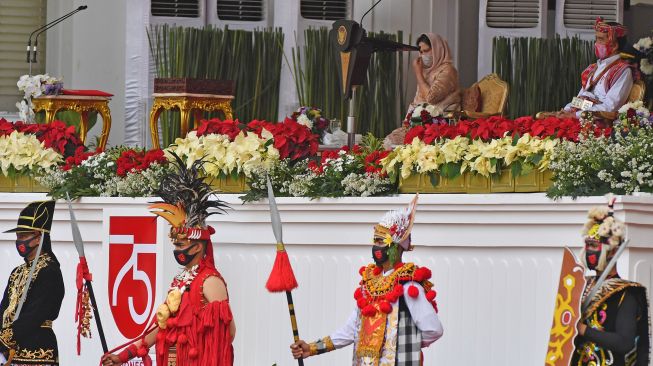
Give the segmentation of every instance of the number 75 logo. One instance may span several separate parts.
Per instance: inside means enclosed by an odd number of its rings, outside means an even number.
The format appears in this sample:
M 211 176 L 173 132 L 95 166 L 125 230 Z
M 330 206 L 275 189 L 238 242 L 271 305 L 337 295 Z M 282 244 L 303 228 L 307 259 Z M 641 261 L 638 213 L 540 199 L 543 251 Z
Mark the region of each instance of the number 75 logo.
M 108 291 L 110 308 L 118 329 L 125 338 L 131 339 L 140 335 L 147 327 L 154 305 L 156 282 L 156 241 L 157 229 L 156 220 L 151 216 L 144 217 L 134 216 L 112 216 L 109 220 L 109 242 Z

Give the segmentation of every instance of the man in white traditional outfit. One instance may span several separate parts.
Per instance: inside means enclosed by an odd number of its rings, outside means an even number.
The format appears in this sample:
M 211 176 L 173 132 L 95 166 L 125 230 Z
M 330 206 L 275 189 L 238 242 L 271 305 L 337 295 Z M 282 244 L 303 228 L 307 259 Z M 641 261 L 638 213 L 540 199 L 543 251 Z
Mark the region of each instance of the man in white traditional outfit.
M 627 44 L 627 28 L 617 22 L 604 22 L 602 18 L 597 18 L 594 26 L 596 39 L 594 49 L 597 58 L 597 62 L 587 67 L 581 75 L 581 88 L 577 96 L 558 113 L 558 117 L 575 117 L 580 118 L 581 111 L 610 112 L 616 112 L 626 102 L 633 84 L 633 74 L 629 63 L 621 58 L 620 53 Z
M 309 344 L 301 340 L 290 346 L 294 358 L 305 358 L 354 344 L 353 366 L 420 366 L 423 361 L 421 348 L 428 347 L 442 336 L 443 329 L 437 314 L 436 293 L 433 289 L 433 285 L 429 280 L 432 272 L 425 267 L 418 267 L 412 263 L 402 263 L 401 259 L 403 251 L 412 250 L 411 233 L 417 201 L 416 195 L 409 208 L 388 212 L 375 227 L 372 255 L 375 263 L 361 268 L 359 272 L 362 278 L 359 286 L 354 293 L 357 306 L 343 326 L 329 336 Z

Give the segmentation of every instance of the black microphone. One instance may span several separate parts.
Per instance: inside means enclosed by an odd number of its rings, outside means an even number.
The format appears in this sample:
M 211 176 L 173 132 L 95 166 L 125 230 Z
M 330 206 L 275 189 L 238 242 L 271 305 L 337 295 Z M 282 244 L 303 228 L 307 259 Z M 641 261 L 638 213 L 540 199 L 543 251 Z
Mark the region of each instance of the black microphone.
M 89 7 L 85 5 L 83 5 L 67 14 L 63 15 L 63 16 L 52 21 L 40 27 L 35 30 L 30 34 L 28 42 L 27 57 L 27 61 L 29 64 L 30 60 L 29 56 L 32 37 L 36 34 L 33 50 L 32 62 L 36 62 L 36 56 L 38 40 L 39 35 L 44 32 L 48 29 L 57 24 L 68 18 L 78 12 L 84 10 Z
M 360 24 L 362 28 L 363 24 L 363 20 L 367 14 L 371 12 L 382 0 L 378 0 L 377 2 L 373 4 L 371 8 L 367 11 L 365 12 L 361 18 Z

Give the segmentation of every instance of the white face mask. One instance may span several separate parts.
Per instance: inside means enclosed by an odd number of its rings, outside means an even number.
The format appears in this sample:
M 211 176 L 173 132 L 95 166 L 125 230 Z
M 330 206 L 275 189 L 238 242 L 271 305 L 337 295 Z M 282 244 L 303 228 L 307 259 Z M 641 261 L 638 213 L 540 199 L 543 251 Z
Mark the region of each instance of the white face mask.
M 423 55 L 421 55 L 423 65 L 425 66 L 423 67 L 431 67 L 433 63 L 433 59 L 431 55 L 425 54 Z

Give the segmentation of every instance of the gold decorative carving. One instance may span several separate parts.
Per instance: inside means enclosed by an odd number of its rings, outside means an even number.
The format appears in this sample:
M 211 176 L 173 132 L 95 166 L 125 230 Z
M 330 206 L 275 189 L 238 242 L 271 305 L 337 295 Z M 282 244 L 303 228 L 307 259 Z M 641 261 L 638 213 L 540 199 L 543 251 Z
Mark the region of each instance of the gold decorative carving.
M 59 362 L 54 358 L 54 349 L 45 349 L 31 350 L 22 348 L 18 351 L 12 361 L 25 362 L 29 362 L 40 361 L 44 363 L 54 363 Z
M 194 126 L 201 117 L 201 112 L 222 111 L 227 119 L 233 119 L 233 112 L 231 104 L 231 98 L 211 96 L 165 95 L 167 96 L 155 96 L 154 102 L 150 114 L 150 125 L 153 147 L 160 148 L 158 129 L 158 118 L 163 110 L 179 109 L 181 122 L 181 135 L 185 136 Z M 190 115 L 194 116 L 195 120 L 192 126 L 190 124 Z
M 345 26 L 343 25 L 341 25 L 338 29 L 338 33 L 337 38 L 338 44 L 342 46 L 343 45 L 345 44 L 347 36 L 347 31 Z

